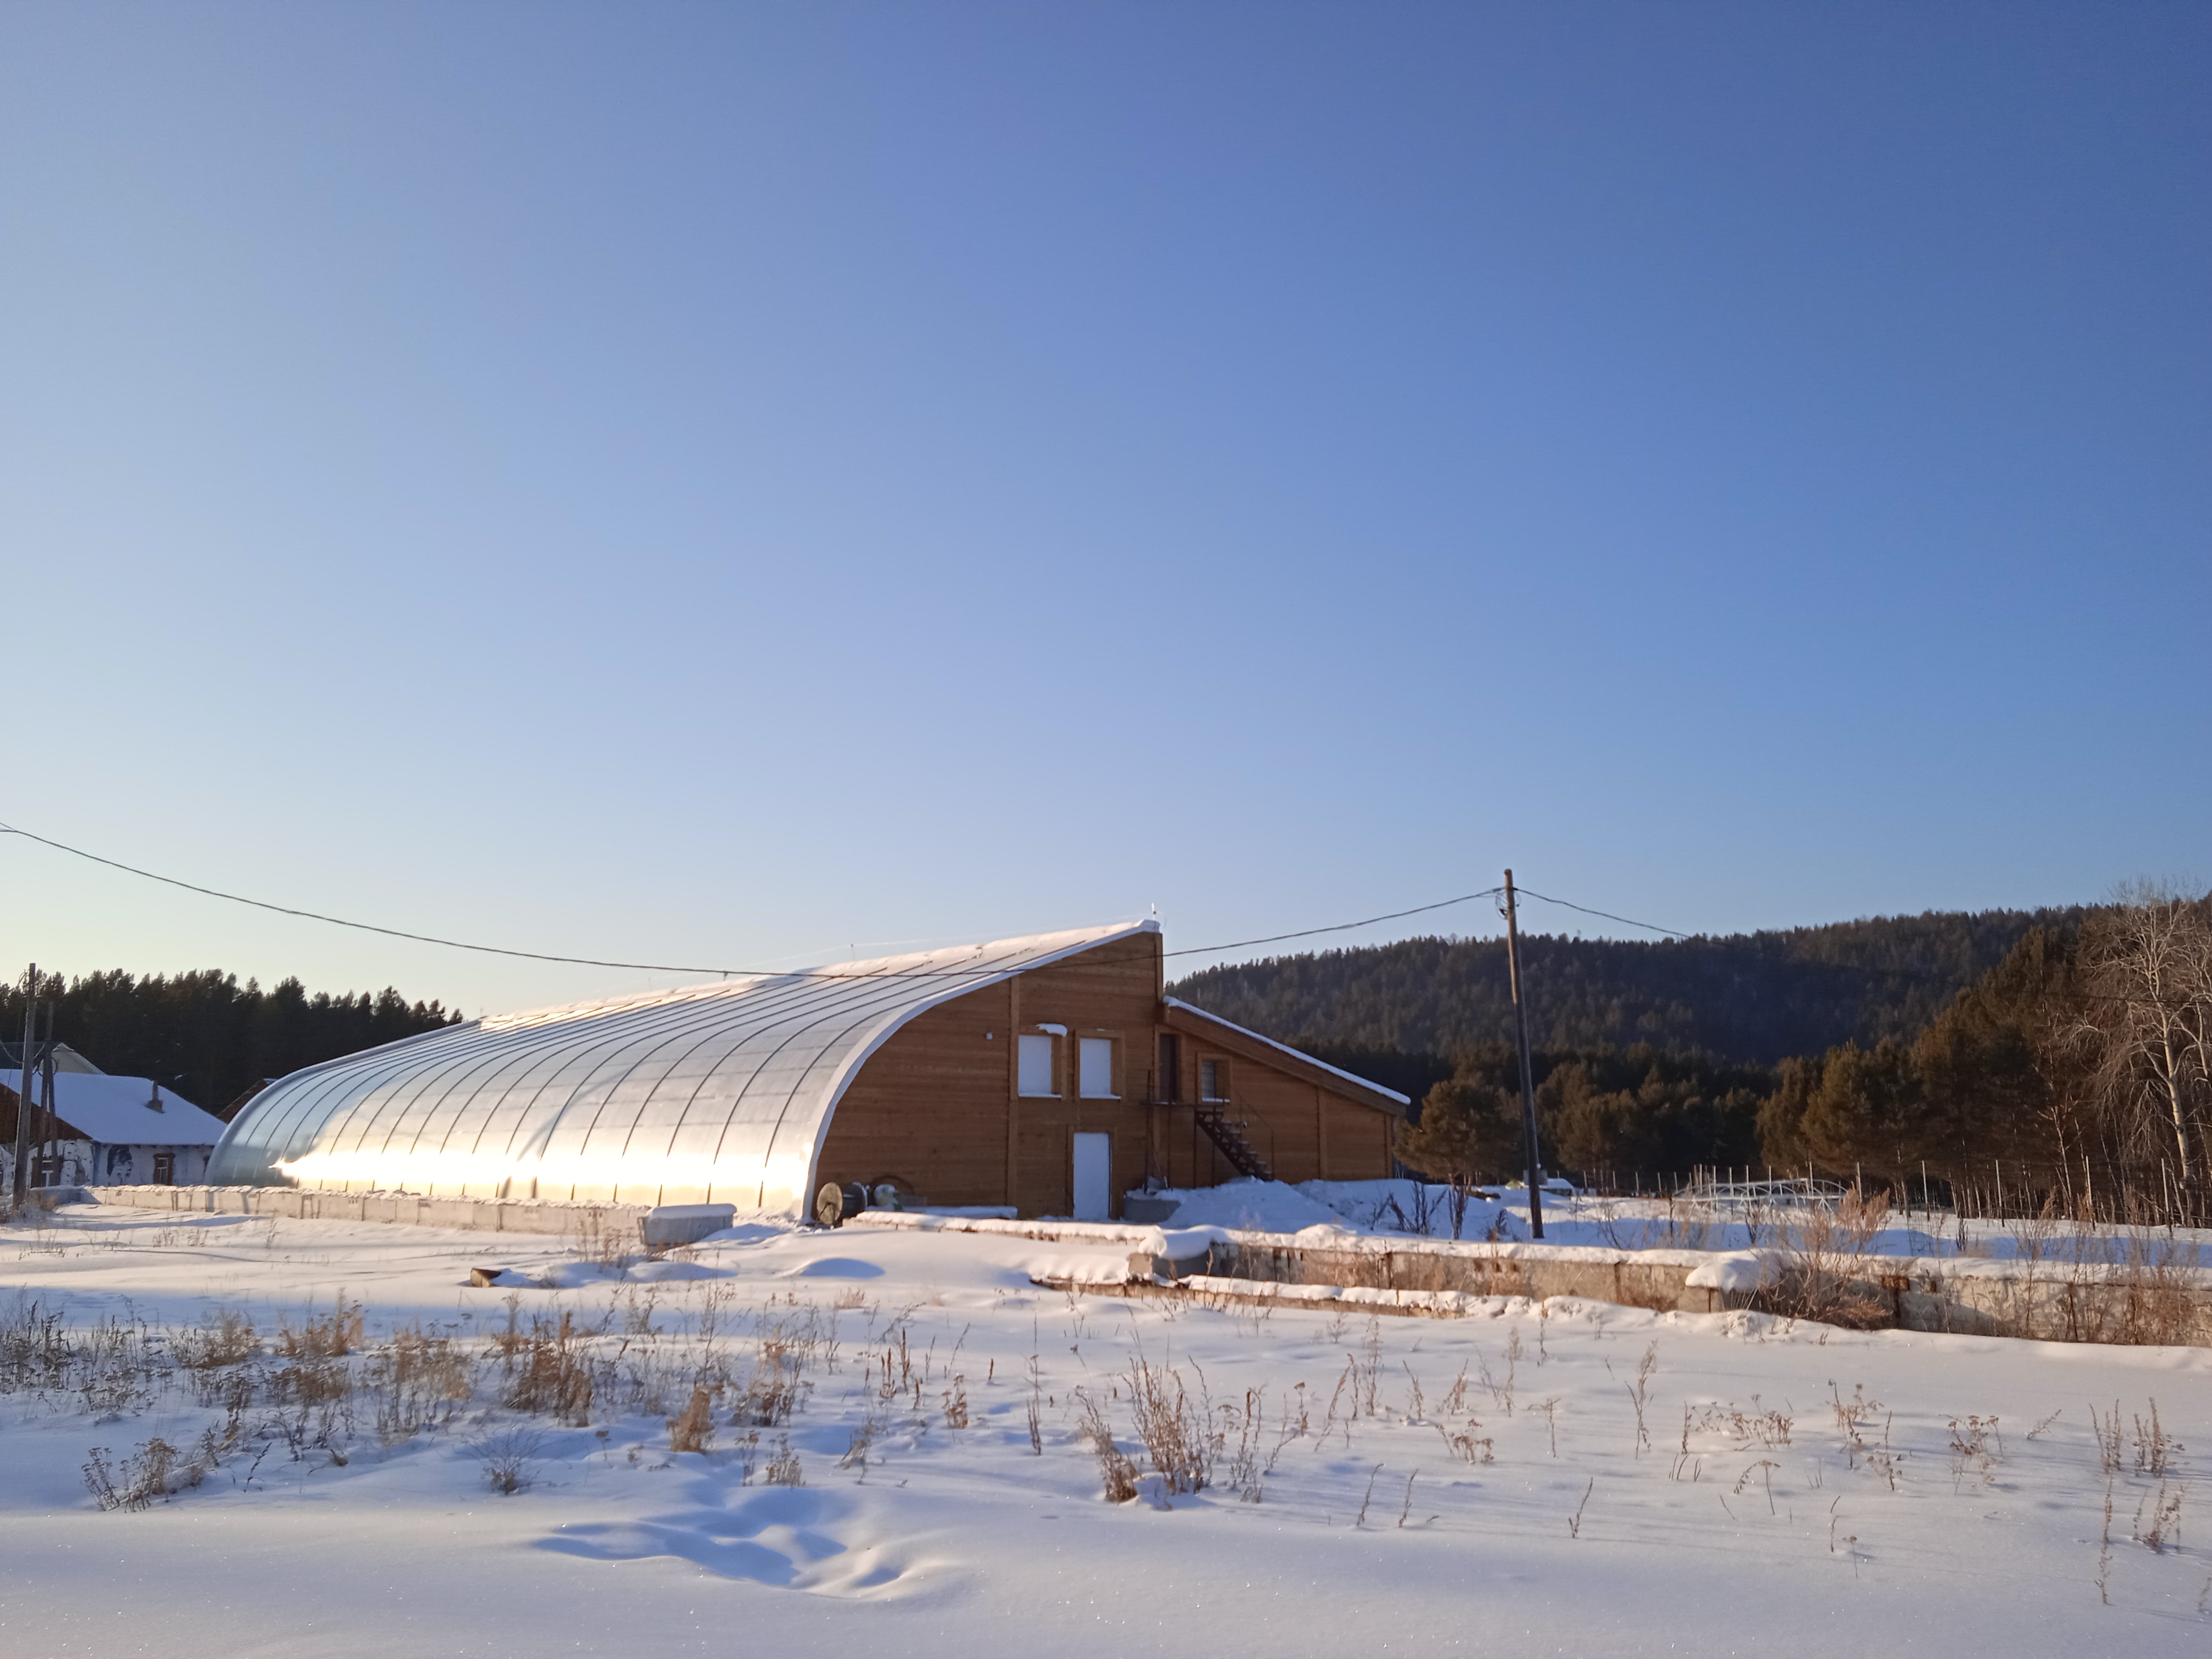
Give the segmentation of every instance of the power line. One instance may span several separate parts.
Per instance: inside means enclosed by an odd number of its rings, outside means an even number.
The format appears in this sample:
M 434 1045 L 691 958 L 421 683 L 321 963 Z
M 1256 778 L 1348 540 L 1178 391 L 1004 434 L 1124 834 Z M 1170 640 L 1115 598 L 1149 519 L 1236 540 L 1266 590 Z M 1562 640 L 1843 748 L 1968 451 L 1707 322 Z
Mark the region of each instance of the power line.
M 1163 953 L 1168 957 L 1211 953 L 1353 929 L 1466 902 L 1502 892 L 1502 887 L 1494 887 L 1474 893 L 1361 921 L 1207 947 L 1194 947 Z
M 1646 923 L 1545 896 L 1524 886 L 1518 886 L 1516 890 L 1521 895 L 1583 913 L 1678 939 L 1691 939 L 1692 935 L 1653 924 Z
M 282 915 L 412 941 L 477 952 L 532 960 L 653 972 L 693 973 L 734 977 L 778 977 L 786 973 L 807 973 L 807 969 L 765 970 L 682 964 L 655 964 L 582 957 L 492 946 L 413 933 L 276 904 L 168 877 L 91 853 L 11 825 L 0 824 L 0 834 L 13 835 L 113 869 L 202 895 Z M 1206 947 L 1194 947 L 1163 953 L 1167 956 L 1206 954 L 1358 928 L 1469 902 L 1503 890 L 1494 888 L 1364 920 Z M 921 969 L 887 969 L 840 977 L 973 977 L 996 975 L 998 968 L 938 968 Z
M 834 977 L 842 979 L 992 978 L 1005 971 L 1001 966 L 939 966 L 924 969 L 884 969 L 833 975 L 804 969 L 776 970 L 623 962 L 491 946 L 385 927 L 247 897 L 154 872 L 78 848 L 11 825 L 0 823 L 0 835 L 12 835 L 124 872 L 205 896 L 278 914 L 419 943 L 521 959 L 640 971 L 712 975 L 732 978 Z M 1165 957 L 1208 954 L 1360 928 L 1501 894 L 1503 887 L 1492 888 L 1360 921 L 1204 947 L 1190 947 L 1162 953 Z M 1550 903 L 1680 939 L 1694 936 L 1516 887 L 1517 893 Z M 1859 971 L 1965 988 L 1955 975 L 1937 970 L 1869 965 Z M 2076 992 L 2084 1000 L 2166 1006 L 2155 999 L 2120 998 Z
M 647 971 L 730 975 L 744 971 L 716 967 L 641 963 L 585 958 L 490 946 L 411 933 L 295 908 L 216 890 L 153 872 L 77 848 L 10 825 L 0 824 L 0 834 L 17 836 L 60 851 L 148 879 L 207 896 L 279 914 L 400 939 L 478 952 L 535 960 Z

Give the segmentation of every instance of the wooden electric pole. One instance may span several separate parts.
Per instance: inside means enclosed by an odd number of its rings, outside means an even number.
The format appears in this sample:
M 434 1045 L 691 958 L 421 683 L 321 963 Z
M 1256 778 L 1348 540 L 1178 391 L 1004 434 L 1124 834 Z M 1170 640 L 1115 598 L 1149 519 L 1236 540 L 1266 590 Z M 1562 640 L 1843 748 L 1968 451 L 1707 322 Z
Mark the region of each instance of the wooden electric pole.
M 1543 1238 L 1538 1133 L 1517 930 L 1516 900 L 1512 871 L 1505 870 L 1504 890 L 1508 932 L 1510 984 L 1516 1023 L 1521 1083 L 1527 1185 L 1532 1239 Z
M 10 1215 L 20 1213 L 27 1202 L 28 1189 L 27 1170 L 29 1117 L 32 1092 L 38 977 L 34 963 L 27 975 L 25 1019 L 13 1158 L 10 1204 Z

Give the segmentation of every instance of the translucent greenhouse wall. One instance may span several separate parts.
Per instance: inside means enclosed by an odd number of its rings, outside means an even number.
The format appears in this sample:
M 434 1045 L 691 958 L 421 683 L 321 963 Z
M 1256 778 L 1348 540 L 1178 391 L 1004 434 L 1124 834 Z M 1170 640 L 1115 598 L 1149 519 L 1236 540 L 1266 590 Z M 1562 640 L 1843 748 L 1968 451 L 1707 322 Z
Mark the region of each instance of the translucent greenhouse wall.
M 744 1210 L 803 1213 L 817 1158 L 838 1101 L 866 1059 L 900 1027 L 929 1007 L 1098 945 L 1158 929 L 1149 921 L 712 984 L 474 1021 L 297 1072 L 263 1091 L 225 1131 L 210 1162 L 211 1184 L 270 1184 L 505 1198 L 659 1203 L 730 1202 Z

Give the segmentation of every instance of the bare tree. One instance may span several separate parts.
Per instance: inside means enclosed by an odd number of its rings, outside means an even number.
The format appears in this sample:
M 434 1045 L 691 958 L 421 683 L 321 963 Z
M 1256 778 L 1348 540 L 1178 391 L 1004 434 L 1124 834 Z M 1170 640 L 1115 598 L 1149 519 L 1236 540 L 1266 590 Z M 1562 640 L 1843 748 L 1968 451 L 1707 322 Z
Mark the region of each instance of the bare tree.
M 2088 1100 L 2113 1152 L 2124 1163 L 2162 1158 L 2161 1147 L 2170 1140 L 2182 1188 L 2201 1188 L 2212 1175 L 2205 1142 L 2212 1107 L 2212 897 L 2188 898 L 2166 888 L 2144 885 L 2131 890 L 2085 934 L 2081 993 L 2071 1033 L 2088 1065 Z

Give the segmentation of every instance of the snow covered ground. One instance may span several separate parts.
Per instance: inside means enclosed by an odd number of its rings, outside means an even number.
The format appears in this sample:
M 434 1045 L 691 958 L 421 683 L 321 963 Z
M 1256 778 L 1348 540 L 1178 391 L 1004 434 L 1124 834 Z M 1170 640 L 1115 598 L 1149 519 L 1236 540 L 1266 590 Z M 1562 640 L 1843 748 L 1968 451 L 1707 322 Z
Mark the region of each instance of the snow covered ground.
M 757 1223 L 650 1264 L 554 1238 L 82 1206 L 0 1239 L 0 1650 L 11 1656 L 798 1652 L 1307 1655 L 1389 1653 L 2203 1654 L 2211 1650 L 2212 1352 L 2071 1346 L 1781 1324 L 1759 1314 L 1662 1315 L 1582 1301 L 1497 1301 L 1461 1321 L 1238 1310 L 1040 1291 L 1030 1275 L 1110 1267 L 1128 1243 L 855 1227 L 824 1233 Z M 167 1486 L 207 1446 L 199 1482 L 137 1508 L 100 1509 L 83 1474 L 94 1449 L 124 1496 L 156 1437 L 179 1452 Z M 1109 1504 L 1085 1407 L 1108 1419 L 1139 1495 Z M 1147 1452 L 1135 1411 L 1144 1394 L 1157 1440 L 1173 1436 L 1176 1388 L 1194 1450 Z M 672 1451 L 672 1431 L 705 1380 L 706 1450 Z M 1177 1224 L 1298 1224 L 1279 1189 L 1257 1196 L 1285 1214 L 1180 1214 Z M 359 1305 L 345 1357 L 319 1357 L 335 1310 Z M 1203 1490 L 1176 1493 L 1161 1469 L 1210 1462 Z M 2092 1419 L 2118 1412 L 2118 1444 L 2106 1455 Z M 512 1270 L 503 1284 L 471 1287 L 471 1268 Z

